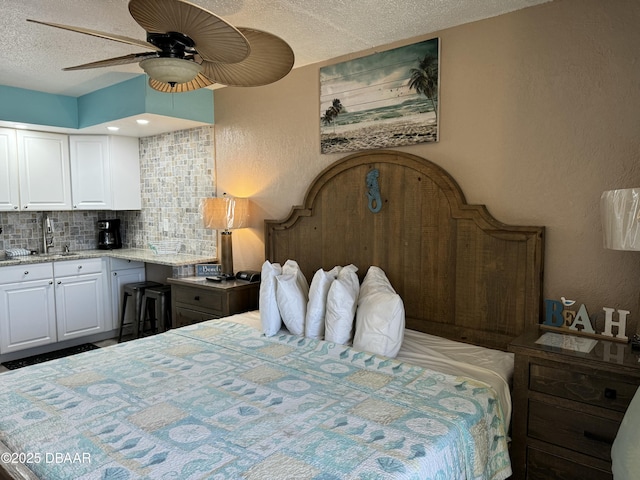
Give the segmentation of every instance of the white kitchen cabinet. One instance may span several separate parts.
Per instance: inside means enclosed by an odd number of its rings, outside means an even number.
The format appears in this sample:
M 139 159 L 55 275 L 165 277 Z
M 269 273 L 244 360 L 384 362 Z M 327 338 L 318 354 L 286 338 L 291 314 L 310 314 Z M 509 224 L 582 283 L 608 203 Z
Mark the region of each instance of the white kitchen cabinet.
M 4 267 L 0 269 L 0 354 L 4 354 L 25 349 L 57 342 L 56 327 L 56 316 L 53 279 L 53 268 L 51 263 L 35 264 Z
M 54 262 L 57 337 L 59 341 L 85 336 L 105 331 L 107 312 L 106 304 L 107 292 L 105 280 L 106 272 L 103 272 L 101 259 L 96 258 L 92 259 L 82 259 Z
M 0 211 L 11 211 L 19 209 L 19 184 L 18 163 L 15 130 L 4 128 L 0 128 Z
M 20 205 L 22 210 L 71 210 L 71 184 L 68 136 L 63 134 L 18 130 L 16 134 L 19 171 L 20 197 Z
M 112 313 L 111 324 L 111 329 L 119 329 L 122 310 L 122 300 L 124 285 L 131 283 L 136 283 L 146 281 L 144 263 L 135 261 L 112 258 L 110 258 L 111 308 Z M 133 323 L 135 308 L 131 308 L 134 303 L 129 303 L 129 308 L 126 309 L 125 323 Z
M 141 210 L 140 168 L 138 139 L 133 137 L 90 135 L 73 135 L 69 137 L 70 147 L 73 209 L 112 210 Z

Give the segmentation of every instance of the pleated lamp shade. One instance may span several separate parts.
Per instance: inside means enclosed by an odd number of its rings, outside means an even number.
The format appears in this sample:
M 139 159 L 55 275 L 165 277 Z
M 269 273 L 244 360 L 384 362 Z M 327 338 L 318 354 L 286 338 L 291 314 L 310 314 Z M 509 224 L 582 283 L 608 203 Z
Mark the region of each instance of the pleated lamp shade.
M 630 188 L 628 189 L 622 189 L 606 191 L 601 195 L 601 216 L 602 222 L 604 247 L 609 249 L 622 250 L 640 251 L 640 188 Z

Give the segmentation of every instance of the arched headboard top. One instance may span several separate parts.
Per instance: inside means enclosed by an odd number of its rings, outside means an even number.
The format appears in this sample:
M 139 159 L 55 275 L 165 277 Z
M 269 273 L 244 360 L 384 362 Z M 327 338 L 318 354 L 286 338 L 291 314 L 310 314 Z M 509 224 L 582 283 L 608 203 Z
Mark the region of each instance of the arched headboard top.
M 456 181 L 443 169 L 429 160 L 404 152 L 377 150 L 350 155 L 328 167 L 309 186 L 302 206 L 294 207 L 285 220 L 265 220 L 265 241 L 266 259 L 280 264 L 289 259 L 296 260 L 309 281 L 320 267 L 327 270 L 336 265 L 355 264 L 362 279 L 370 265 L 380 266 L 404 301 L 408 328 L 492 348 L 506 349 L 509 342 L 522 333 L 525 326 L 539 323 L 542 285 L 544 227 L 507 225 L 496 220 L 483 205 L 469 205 Z

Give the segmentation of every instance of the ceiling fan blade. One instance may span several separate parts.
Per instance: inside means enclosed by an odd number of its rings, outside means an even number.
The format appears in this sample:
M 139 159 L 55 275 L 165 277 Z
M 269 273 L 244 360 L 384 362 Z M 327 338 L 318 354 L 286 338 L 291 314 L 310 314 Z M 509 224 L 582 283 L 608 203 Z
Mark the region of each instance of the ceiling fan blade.
M 152 58 L 158 55 L 154 52 L 144 53 L 131 54 L 123 56 L 84 64 L 71 67 L 63 68 L 64 71 L 68 71 L 88 69 L 135 63 L 137 63 L 147 58 Z
M 214 82 L 229 86 L 259 86 L 269 84 L 281 79 L 292 69 L 294 62 L 294 54 L 290 46 L 277 36 L 258 30 L 239 27 L 239 29 L 248 40 L 251 47 L 251 52 L 248 58 L 241 62 L 230 64 L 202 61 L 203 73 L 208 79 Z
M 194 80 L 172 86 L 170 84 L 149 78 L 149 85 L 156 90 L 165 93 L 180 93 L 195 90 L 206 87 L 214 83 L 201 74 L 198 74 Z
M 129 11 L 135 21 L 149 33 L 159 33 L 178 32 L 187 36 L 193 40 L 197 51 L 205 60 L 226 63 L 234 63 L 242 61 L 248 57 L 250 49 L 248 42 L 240 31 L 214 14 L 198 6 L 183 0 L 130 0 L 129 5 Z
M 31 19 L 26 20 L 30 22 L 44 25 L 62 29 L 94 36 L 99 38 L 103 38 L 123 43 L 134 45 L 153 50 L 159 51 L 159 48 L 145 41 L 119 35 L 78 27 L 59 24 L 40 21 Z

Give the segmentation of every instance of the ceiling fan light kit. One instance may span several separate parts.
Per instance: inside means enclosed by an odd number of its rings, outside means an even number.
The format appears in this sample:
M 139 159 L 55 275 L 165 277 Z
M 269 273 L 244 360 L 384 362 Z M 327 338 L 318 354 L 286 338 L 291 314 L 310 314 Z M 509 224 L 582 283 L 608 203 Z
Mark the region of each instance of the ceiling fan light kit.
M 233 26 L 211 12 L 184 0 L 130 0 L 129 11 L 133 18 L 147 33 L 147 41 L 76 27 L 34 20 L 27 21 L 146 48 L 153 51 L 127 55 L 65 68 L 63 70 L 76 70 L 106 67 L 137 62 L 149 77 L 149 85 L 160 92 L 175 93 L 191 91 L 217 83 L 229 86 L 260 86 L 275 82 L 286 76 L 293 67 L 294 55 L 290 46 L 277 36 L 257 30 Z
M 191 82 L 202 70 L 202 66 L 191 60 L 186 60 L 177 58 L 165 57 L 155 57 L 142 60 L 139 64 L 140 66 L 150 78 L 163 83 L 167 83 L 173 87 L 177 84 Z

